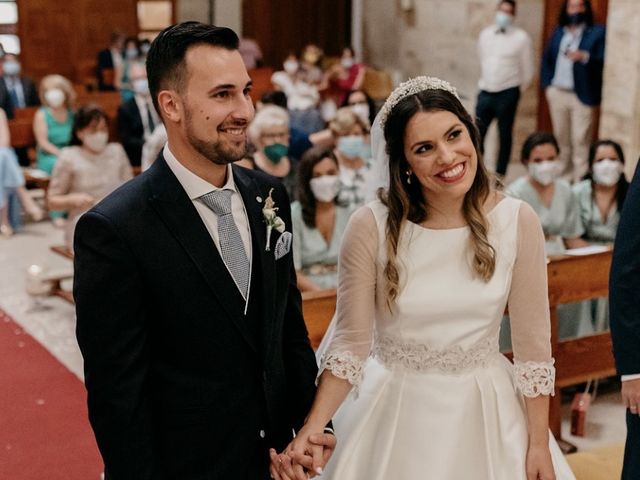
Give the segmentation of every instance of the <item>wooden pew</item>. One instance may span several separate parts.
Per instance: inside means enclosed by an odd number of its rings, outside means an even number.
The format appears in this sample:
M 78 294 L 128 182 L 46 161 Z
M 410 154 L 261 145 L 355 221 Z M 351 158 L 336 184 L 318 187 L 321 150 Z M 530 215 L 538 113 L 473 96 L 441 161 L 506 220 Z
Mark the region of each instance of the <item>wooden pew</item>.
M 8 121 L 11 145 L 13 148 L 28 147 L 34 147 L 36 143 L 35 135 L 33 129 L 33 121 L 26 119 L 17 119 L 17 118 Z
M 603 332 L 583 337 L 559 341 L 557 333 L 558 326 L 557 305 L 608 296 L 608 281 L 612 252 L 606 252 L 582 256 L 564 256 L 552 257 L 547 267 L 549 296 L 551 319 L 551 341 L 556 370 L 556 391 L 550 402 L 550 428 L 556 438 L 565 452 L 575 451 L 575 447 L 561 439 L 561 399 L 560 388 L 584 382 L 590 379 L 612 376 L 616 374 L 612 350 L 610 332 Z M 316 349 L 335 311 L 336 294 L 334 289 L 317 292 L 303 292 L 303 311 L 312 345 Z M 507 356 L 512 357 L 510 351 Z
M 319 291 L 302 293 L 304 319 L 309 333 L 309 337 L 313 348 L 317 349 L 325 333 L 334 314 L 336 306 L 336 289 L 328 289 Z
M 33 120 L 37 111 L 41 107 L 35 106 L 30 106 L 32 107 L 16 108 L 14 110 L 14 120 L 24 120 L 33 123 Z

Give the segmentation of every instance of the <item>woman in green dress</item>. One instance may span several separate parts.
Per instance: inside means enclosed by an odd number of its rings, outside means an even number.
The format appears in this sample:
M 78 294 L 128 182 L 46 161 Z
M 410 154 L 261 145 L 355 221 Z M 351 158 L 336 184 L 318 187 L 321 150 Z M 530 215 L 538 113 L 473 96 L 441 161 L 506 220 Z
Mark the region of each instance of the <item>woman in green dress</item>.
M 293 253 L 298 285 L 301 291 L 308 291 L 337 287 L 337 267 L 340 242 L 353 208 L 338 203 L 337 199 L 340 188 L 338 161 L 330 148 L 313 147 L 304 154 L 299 164 L 298 200 L 292 204 Z

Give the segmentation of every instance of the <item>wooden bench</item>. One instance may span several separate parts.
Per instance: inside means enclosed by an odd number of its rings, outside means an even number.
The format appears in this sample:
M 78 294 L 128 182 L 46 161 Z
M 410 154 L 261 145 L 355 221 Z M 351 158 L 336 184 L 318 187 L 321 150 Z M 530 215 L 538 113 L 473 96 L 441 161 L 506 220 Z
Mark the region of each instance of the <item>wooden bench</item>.
M 560 388 L 584 382 L 590 379 L 609 377 L 616 374 L 612 350 L 612 344 L 609 331 L 577 338 L 559 341 L 557 333 L 558 326 L 557 309 L 558 305 L 608 296 L 608 281 L 612 252 L 607 252 L 581 256 L 567 256 L 552 257 L 547 267 L 549 296 L 551 319 L 551 342 L 556 370 L 556 391 L 550 402 L 550 428 L 556 438 L 565 452 L 576 451 L 574 446 L 562 440 L 561 433 L 561 401 Z M 317 292 L 303 292 L 303 311 L 313 348 L 317 348 L 327 327 L 335 312 L 336 294 L 334 289 Z M 510 351 L 507 356 L 512 357 Z

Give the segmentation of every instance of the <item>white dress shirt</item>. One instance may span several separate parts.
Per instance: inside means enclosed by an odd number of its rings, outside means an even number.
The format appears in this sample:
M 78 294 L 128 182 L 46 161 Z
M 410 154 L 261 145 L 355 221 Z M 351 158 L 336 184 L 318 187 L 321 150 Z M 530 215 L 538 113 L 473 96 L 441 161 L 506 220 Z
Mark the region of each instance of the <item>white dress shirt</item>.
M 201 178 L 182 165 L 173 154 L 168 144 L 164 147 L 163 154 L 167 164 L 178 180 L 191 200 L 210 235 L 218 251 L 222 257 L 217 229 L 218 217 L 200 198 L 202 196 L 213 191 L 220 189 Z M 241 195 L 236 188 L 232 172 L 231 163 L 227 167 L 227 175 L 226 184 L 221 188 L 234 191 L 231 197 L 232 215 L 241 236 L 250 265 L 250 279 L 251 275 L 252 253 L 251 236 L 248 218 Z M 245 306 L 245 312 L 248 301 Z
M 278 71 L 273 73 L 271 80 L 272 83 L 283 91 L 287 97 L 287 106 L 289 110 L 307 110 L 316 107 L 320 99 L 320 95 L 316 86 L 308 83 L 298 78 L 294 79 L 284 71 Z
M 629 375 L 622 375 L 621 377 L 621 381 L 627 381 L 640 379 L 640 374 L 631 374 Z
M 580 26 L 572 30 L 565 27 L 563 36 L 560 43 L 553 77 L 551 83 L 554 86 L 566 90 L 574 90 L 574 77 L 573 70 L 574 62 L 567 57 L 565 53 L 578 50 L 584 31 L 584 26 Z
M 478 51 L 481 67 L 481 74 L 478 85 L 481 90 L 494 93 L 515 87 L 520 87 L 521 91 L 527 88 L 533 77 L 533 55 L 530 37 L 524 30 L 516 27 L 510 26 L 505 29 L 504 33 L 500 33 L 496 24 L 484 29 L 480 34 L 478 42 Z

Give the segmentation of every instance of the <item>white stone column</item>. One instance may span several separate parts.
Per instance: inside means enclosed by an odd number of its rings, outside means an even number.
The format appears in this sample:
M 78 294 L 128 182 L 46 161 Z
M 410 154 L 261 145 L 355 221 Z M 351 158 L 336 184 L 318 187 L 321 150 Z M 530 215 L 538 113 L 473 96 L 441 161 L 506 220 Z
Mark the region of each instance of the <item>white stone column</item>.
M 627 178 L 631 178 L 640 154 L 640 3 L 636 0 L 609 0 L 608 11 L 603 94 L 601 109 L 599 137 L 615 140 L 621 144 L 625 153 Z

